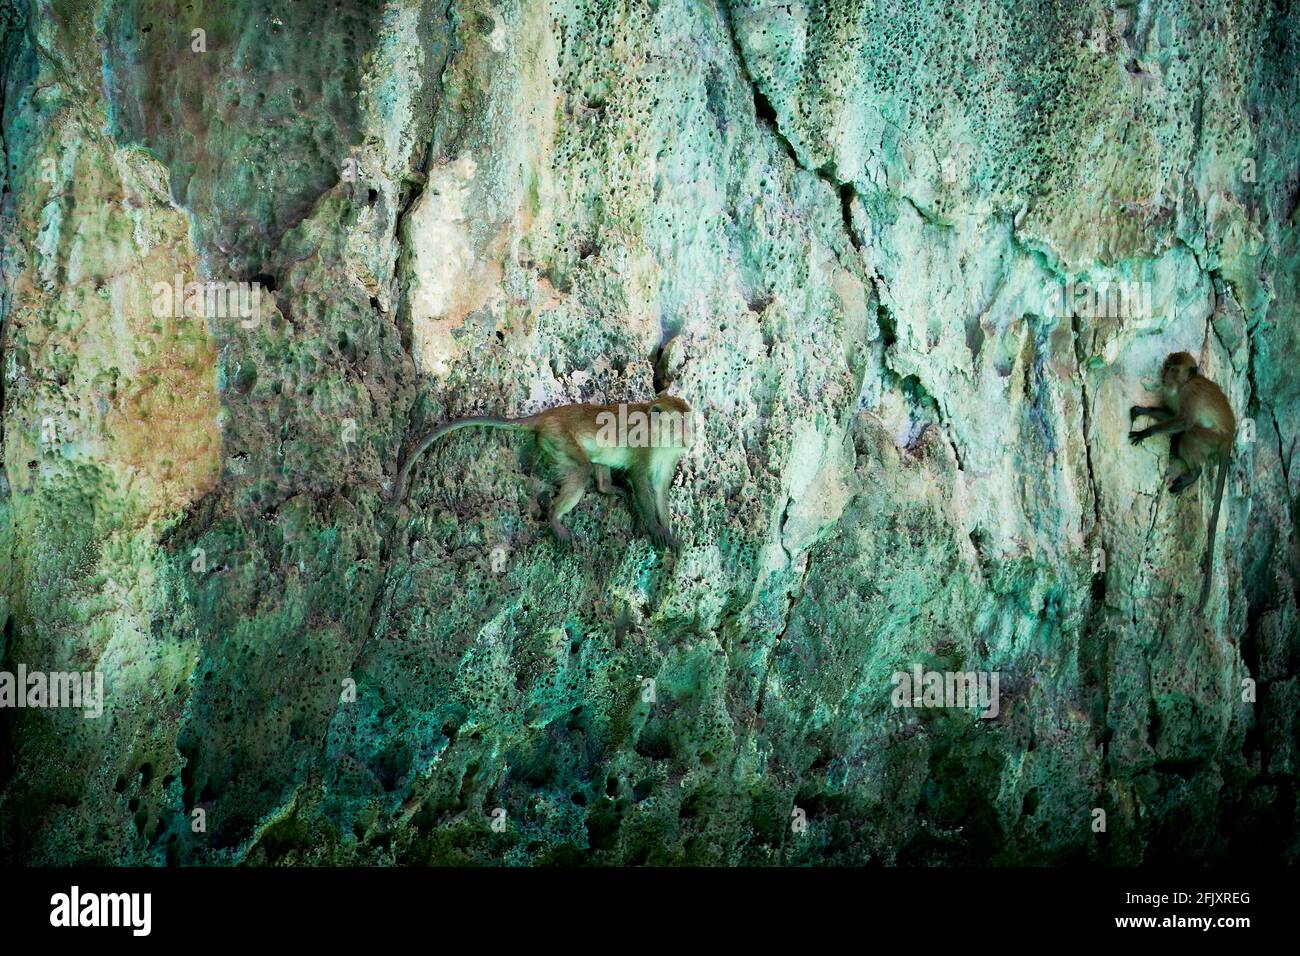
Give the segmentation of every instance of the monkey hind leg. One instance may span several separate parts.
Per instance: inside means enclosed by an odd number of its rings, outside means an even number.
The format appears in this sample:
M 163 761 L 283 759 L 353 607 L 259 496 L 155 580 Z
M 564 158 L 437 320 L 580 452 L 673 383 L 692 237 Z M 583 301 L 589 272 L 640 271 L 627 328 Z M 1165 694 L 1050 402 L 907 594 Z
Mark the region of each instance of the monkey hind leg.
M 597 491 L 602 494 L 620 497 L 626 500 L 629 495 L 627 489 L 613 483 L 609 466 L 603 465 L 595 465 L 594 469 Z
M 1197 480 L 1206 466 L 1212 467 L 1218 459 L 1216 449 L 1218 440 L 1215 432 L 1202 426 L 1193 426 L 1180 436 L 1176 453 L 1181 461 L 1185 463 L 1187 475 L 1172 484 L 1169 489 L 1175 493 L 1180 492 Z
M 1188 469 L 1184 465 L 1181 470 L 1181 473 L 1177 474 L 1170 483 L 1169 488 L 1171 493 L 1177 495 L 1198 480 L 1202 472 L 1202 468 Z
M 667 483 L 660 483 L 657 489 L 656 498 L 656 512 L 661 532 L 658 542 L 676 552 L 680 549 L 679 542 L 671 530 L 670 513 L 667 496 L 668 487 Z
M 561 518 L 575 507 L 582 499 L 591 476 L 590 466 L 580 466 L 564 478 L 552 504 L 550 516 L 550 526 L 556 537 L 562 542 L 572 541 L 572 532 L 562 524 Z
M 633 474 L 633 501 L 637 512 L 647 532 L 656 544 L 677 550 L 677 543 L 668 526 L 666 516 L 660 513 L 658 498 L 648 476 L 638 472 Z
M 1173 484 L 1182 478 L 1188 473 L 1189 469 L 1187 465 L 1177 454 L 1177 450 L 1171 447 L 1171 453 L 1168 466 L 1164 478 L 1166 485 L 1172 489 Z
M 538 438 L 539 449 L 560 473 L 562 477 L 560 488 L 552 501 L 550 515 L 550 526 L 557 539 L 563 542 L 572 541 L 572 533 L 561 523 L 561 518 L 575 507 L 581 501 L 592 475 L 593 466 L 589 458 L 578 444 L 564 434 L 539 431 Z

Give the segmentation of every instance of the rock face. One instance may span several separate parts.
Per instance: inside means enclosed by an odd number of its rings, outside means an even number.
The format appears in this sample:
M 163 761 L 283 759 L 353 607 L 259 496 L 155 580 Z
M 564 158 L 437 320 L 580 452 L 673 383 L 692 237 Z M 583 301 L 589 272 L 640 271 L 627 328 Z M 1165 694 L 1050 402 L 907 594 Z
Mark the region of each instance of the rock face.
M 2 107 L 0 668 L 102 674 L 103 715 L 67 708 L 0 708 L 0 853 L 7 862 L 123 864 L 970 864 L 1297 861 L 1300 629 L 1297 619 L 1300 350 L 1300 22 L 1284 0 L 924 0 L 914 3 L 723 0 L 352 0 L 306 3 L 0 0 Z M 700 425 L 671 492 L 680 551 L 654 547 L 619 499 L 590 494 L 568 519 L 579 541 L 561 546 L 543 521 L 550 481 L 519 434 L 459 430 L 418 462 L 404 507 L 386 504 L 402 449 L 432 424 L 470 414 L 520 415 L 567 402 L 642 401 L 663 387 L 692 403 Z M 1168 442 L 1127 443 L 1129 405 L 1145 402 L 1166 353 L 1188 349 L 1230 398 L 1240 423 L 1206 613 L 1194 614 L 1212 481 L 1173 498 L 1163 484 Z M 995 708 L 899 706 L 898 673 L 995 674 Z

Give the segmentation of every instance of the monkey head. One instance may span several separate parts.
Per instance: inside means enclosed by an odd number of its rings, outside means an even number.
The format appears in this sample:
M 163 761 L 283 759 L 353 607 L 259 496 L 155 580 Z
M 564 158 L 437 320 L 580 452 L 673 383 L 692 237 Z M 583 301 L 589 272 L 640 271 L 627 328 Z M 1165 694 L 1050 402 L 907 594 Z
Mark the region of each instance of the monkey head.
M 664 443 L 669 446 L 683 449 L 689 446 L 693 439 L 693 429 L 694 425 L 691 407 L 683 400 L 661 391 L 650 405 L 650 414 L 656 418 L 664 418 L 668 426 L 665 432 L 661 430 L 658 434 L 667 434 L 671 438 Z
M 1195 358 L 1186 351 L 1169 354 L 1163 365 L 1161 375 L 1161 384 L 1163 388 L 1175 391 L 1189 380 L 1199 375 L 1199 371 Z
M 665 392 L 660 392 L 651 406 L 651 411 L 666 412 L 670 411 L 686 415 L 691 413 L 690 406 L 682 399 L 670 395 Z

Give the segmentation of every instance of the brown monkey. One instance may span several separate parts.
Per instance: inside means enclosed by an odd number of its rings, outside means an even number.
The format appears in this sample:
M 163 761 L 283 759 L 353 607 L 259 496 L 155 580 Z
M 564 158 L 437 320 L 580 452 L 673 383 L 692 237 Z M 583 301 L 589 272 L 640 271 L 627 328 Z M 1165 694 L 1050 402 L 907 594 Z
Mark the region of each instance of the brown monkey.
M 560 488 L 553 499 L 549 517 L 551 528 L 558 539 L 567 542 L 573 535 L 559 520 L 580 502 L 593 475 L 599 492 L 627 497 L 628 491 L 612 483 L 611 468 L 626 472 L 632 488 L 632 502 L 655 542 L 676 549 L 678 544 L 670 529 L 667 491 L 692 432 L 690 407 L 683 400 L 661 393 L 653 402 L 612 405 L 575 404 L 557 407 L 524 418 L 470 417 L 450 422 L 424 435 L 403 462 L 394 483 L 391 499 L 396 504 L 404 498 L 414 461 L 438 438 L 463 427 L 482 426 L 534 432 L 538 448 L 562 475 Z
M 1217 525 L 1236 430 L 1235 416 L 1224 393 L 1215 383 L 1200 375 L 1195 359 L 1186 352 L 1171 353 L 1163 364 L 1160 383 L 1161 406 L 1131 406 L 1130 421 L 1144 415 L 1156 418 L 1157 424 L 1130 433 L 1130 443 L 1137 445 L 1153 434 L 1171 435 L 1170 492 L 1178 494 L 1198 479 L 1206 465 L 1217 464 L 1218 470 L 1206 548 L 1202 561 L 1203 581 L 1197 612 L 1203 610 L 1208 598 Z

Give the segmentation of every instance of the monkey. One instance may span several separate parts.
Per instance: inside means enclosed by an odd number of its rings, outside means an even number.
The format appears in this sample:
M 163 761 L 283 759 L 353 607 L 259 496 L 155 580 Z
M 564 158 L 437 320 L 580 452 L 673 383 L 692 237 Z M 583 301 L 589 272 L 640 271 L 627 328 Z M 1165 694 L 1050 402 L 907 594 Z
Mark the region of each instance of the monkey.
M 394 481 L 390 502 L 400 504 L 405 495 L 414 463 L 438 438 L 465 427 L 478 426 L 533 432 L 539 450 L 561 473 L 560 487 L 552 502 L 549 517 L 550 529 L 561 543 L 571 542 L 572 534 L 560 519 L 580 503 L 593 476 L 599 493 L 624 497 L 639 515 L 655 543 L 675 551 L 680 545 L 670 529 L 667 492 L 691 434 L 691 408 L 685 401 L 662 392 L 651 402 L 616 405 L 575 404 L 560 406 L 521 418 L 478 416 L 455 420 L 424 434 L 404 460 Z M 611 470 L 626 472 L 632 492 L 613 483 Z
M 1208 600 L 1218 519 L 1236 431 L 1235 416 L 1224 393 L 1215 383 L 1201 375 L 1195 359 L 1187 351 L 1169 354 L 1163 365 L 1160 380 L 1161 406 L 1131 406 L 1130 422 L 1143 415 L 1154 418 L 1157 424 L 1130 432 L 1130 442 L 1135 446 L 1154 434 L 1169 434 L 1171 438 L 1171 460 L 1168 475 L 1170 493 L 1179 494 L 1198 479 L 1206 466 L 1216 464 L 1218 469 L 1212 511 L 1202 563 L 1203 578 L 1197 613 L 1202 612 Z

